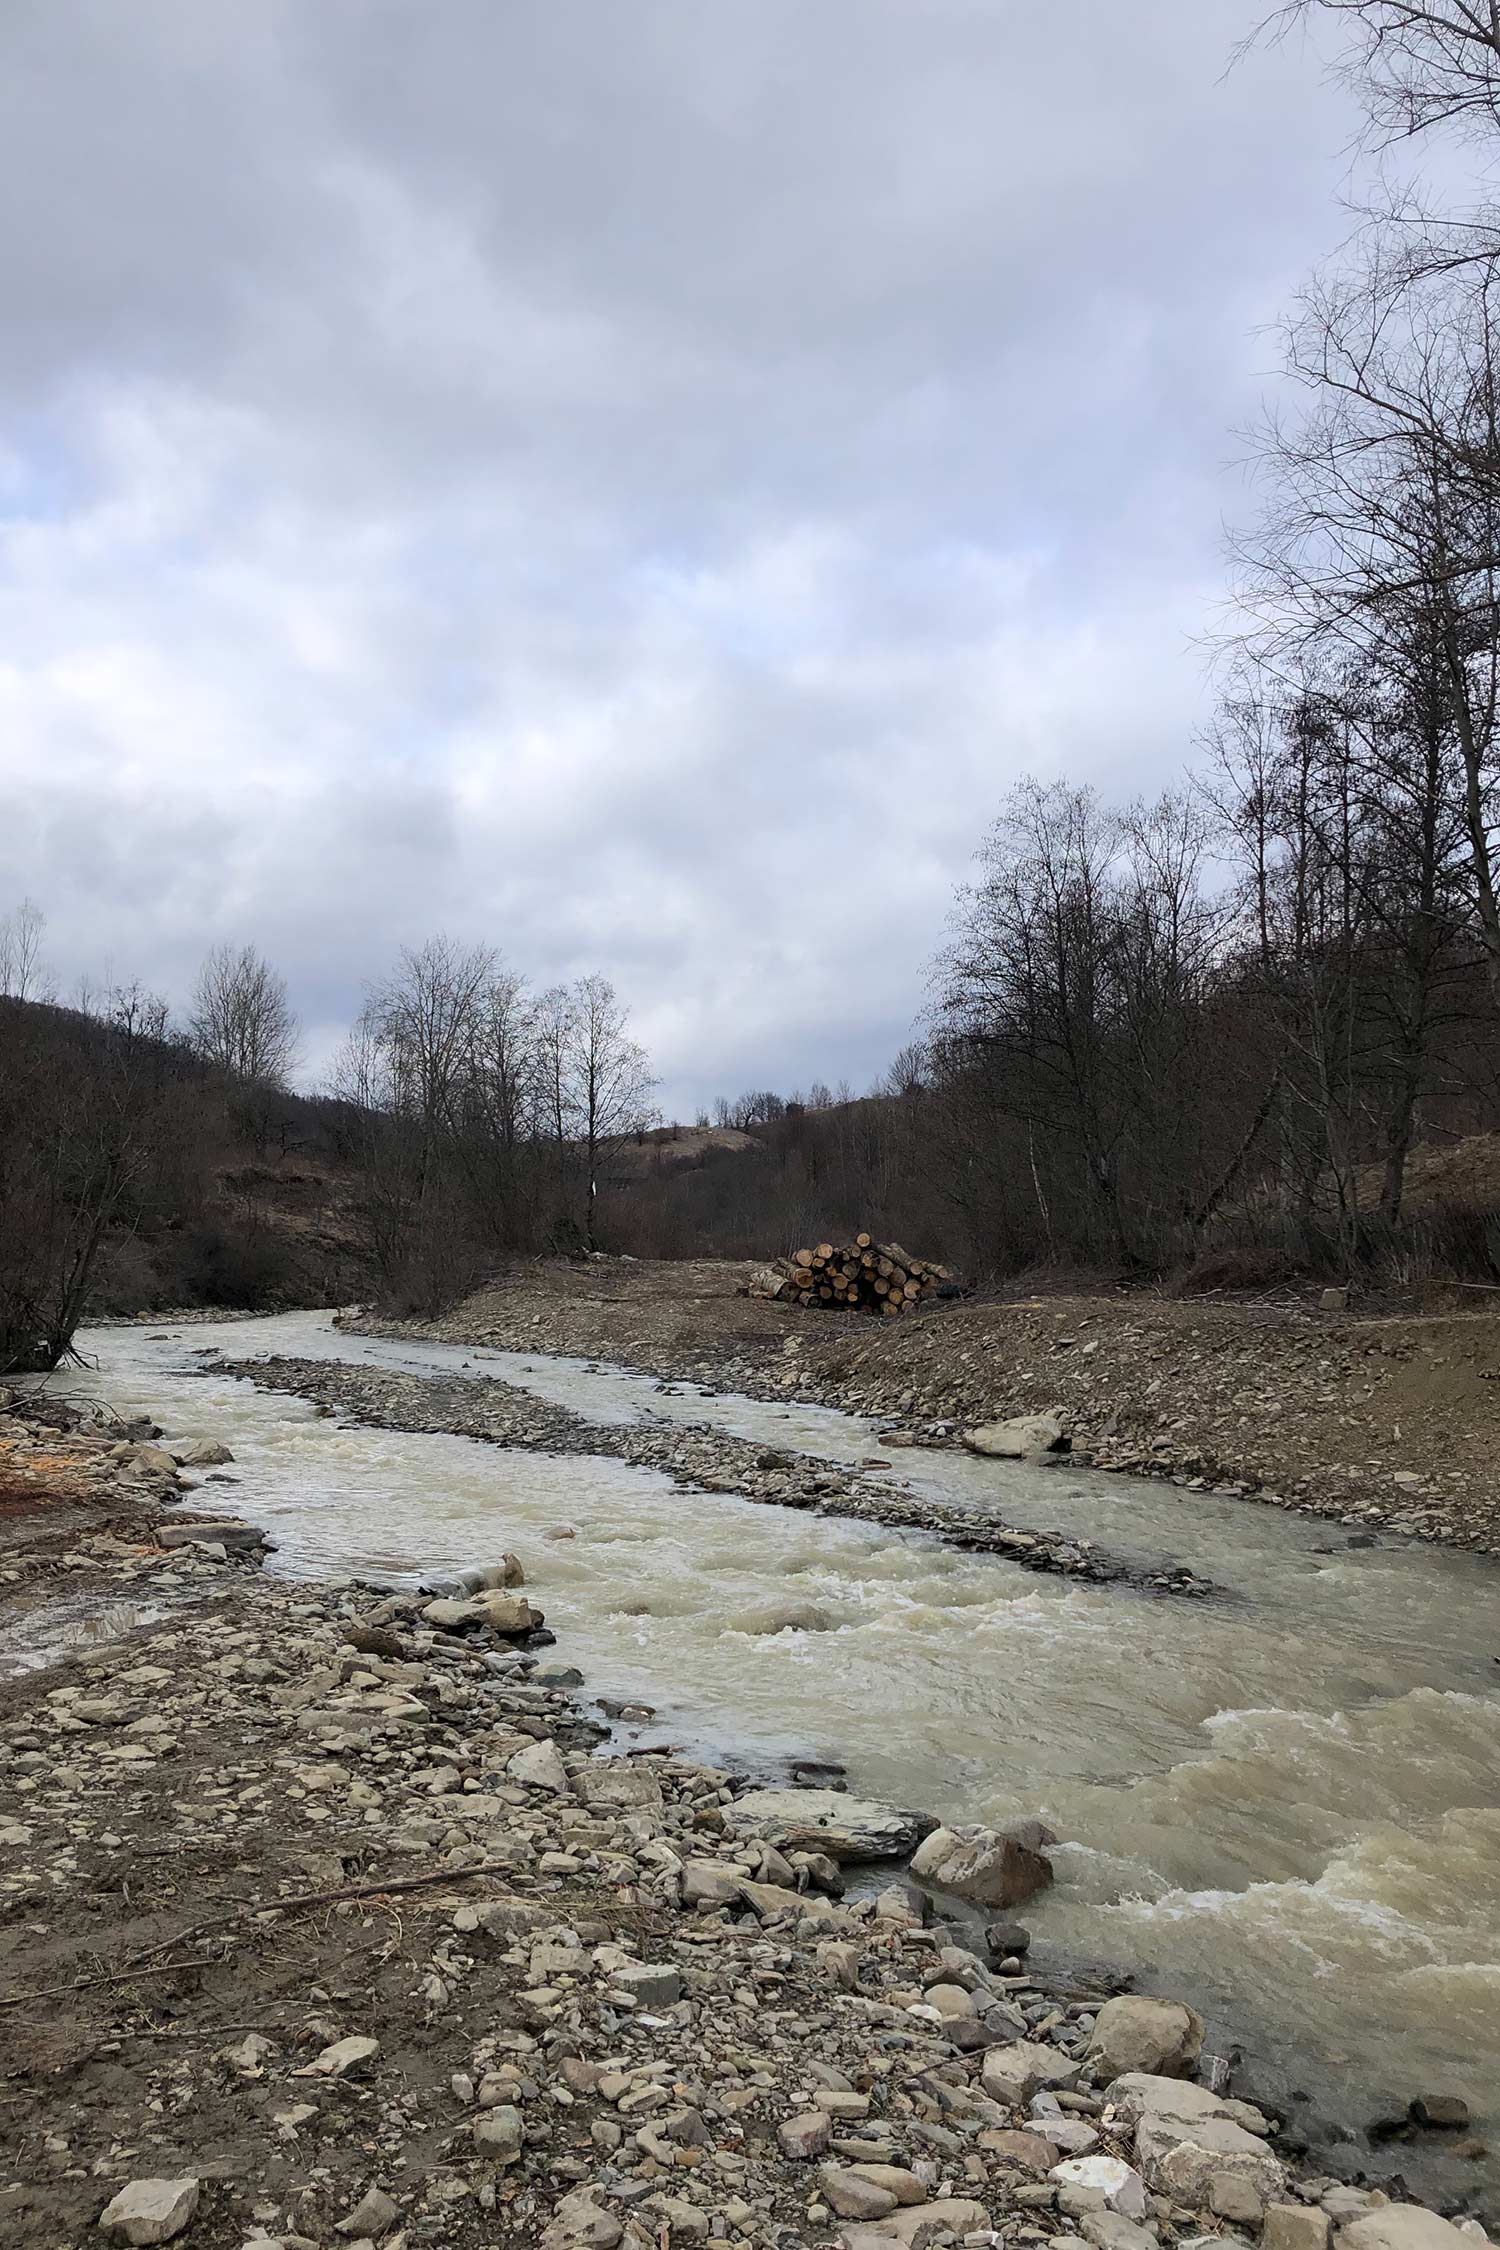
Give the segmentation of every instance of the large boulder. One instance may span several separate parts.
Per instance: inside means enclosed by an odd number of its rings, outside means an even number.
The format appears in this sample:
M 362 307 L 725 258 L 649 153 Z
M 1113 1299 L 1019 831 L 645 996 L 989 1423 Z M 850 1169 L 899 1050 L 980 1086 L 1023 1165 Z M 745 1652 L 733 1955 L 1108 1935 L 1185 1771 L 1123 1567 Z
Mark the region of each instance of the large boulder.
M 922 1842 L 910 1865 L 913 1877 L 983 1906 L 1004 1909 L 1018 1904 L 1053 1884 L 1053 1868 L 1042 1847 L 1058 1840 L 1042 1823 L 1026 1823 L 1006 1830 L 938 1828 Z
M 1143 1995 L 1122 1995 L 1107 2001 L 1100 2010 L 1086 2052 L 1102 2066 L 1099 2075 L 1112 2080 L 1130 2072 L 1176 2078 L 1186 2077 L 1197 2063 L 1206 2027 L 1197 2012 L 1182 2004 L 1157 2000 Z
M 1270 2132 L 1269 2122 L 1254 2105 L 1234 2097 L 1218 2095 L 1191 2081 L 1143 2073 L 1128 2073 L 1114 2080 L 1107 2088 L 1107 2100 L 1119 2121 L 1133 2127 L 1149 2116 L 1175 2121 L 1186 2129 L 1204 2117 L 1226 2118 L 1263 2137 Z
M 1226 2176 L 1249 2186 L 1262 2201 L 1280 2201 L 1286 2189 L 1285 2171 L 1265 2142 L 1228 2118 L 1206 2116 L 1189 2125 L 1161 2117 L 1146 2117 L 1137 2128 L 1135 2148 L 1139 2168 L 1148 2185 L 1177 2202 L 1197 2209 L 1208 2205 L 1216 2182 Z
M 970 1451 L 987 1458 L 1014 1459 L 1034 1458 L 1068 1450 L 1071 1441 L 1057 1416 L 1039 1412 L 974 1427 L 963 1432 L 963 1442 Z
M 842 1864 L 906 1857 L 938 1824 L 932 1816 L 830 1791 L 789 1789 L 751 1791 L 724 1808 L 725 1826 L 731 1834 L 768 1840 L 783 1850 L 822 1852 Z

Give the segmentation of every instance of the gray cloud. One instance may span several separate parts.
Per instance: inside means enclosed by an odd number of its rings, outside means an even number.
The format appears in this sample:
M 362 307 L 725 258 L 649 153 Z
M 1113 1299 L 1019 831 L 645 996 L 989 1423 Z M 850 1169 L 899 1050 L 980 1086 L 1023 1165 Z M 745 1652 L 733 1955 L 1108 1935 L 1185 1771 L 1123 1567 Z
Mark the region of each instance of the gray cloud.
M 1011 780 L 1063 768 L 1117 790 L 1153 786 L 1181 764 L 1204 699 L 1193 642 L 1220 593 L 1219 518 L 1238 503 L 1230 428 L 1254 410 L 1275 354 L 1262 329 L 1334 232 L 1348 123 L 1307 52 L 1288 48 L 1223 75 L 1249 0 L 996 7 L 991 0 L 640 0 L 495 9 L 487 0 L 268 0 L 250 11 L 224 0 L 15 0 L 0 40 L 0 268 L 8 335 L 0 376 L 0 902 L 28 891 L 46 905 L 63 974 L 138 973 L 181 997 L 210 942 L 251 936 L 286 967 L 321 1052 L 395 948 L 437 928 L 494 941 L 540 980 L 602 966 L 630 1001 L 679 1112 L 731 1085 L 870 1077 L 906 1033 L 955 880 Z

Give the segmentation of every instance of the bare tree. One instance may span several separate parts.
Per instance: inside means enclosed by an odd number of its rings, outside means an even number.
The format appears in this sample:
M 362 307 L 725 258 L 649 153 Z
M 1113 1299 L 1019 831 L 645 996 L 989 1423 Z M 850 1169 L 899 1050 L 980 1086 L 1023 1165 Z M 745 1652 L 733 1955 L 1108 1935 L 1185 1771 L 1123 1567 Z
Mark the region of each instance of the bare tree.
M 1500 13 L 1490 0 L 1289 0 L 1262 22 L 1261 33 L 1275 36 L 1317 15 L 1338 20 L 1348 31 L 1349 45 L 1337 68 L 1339 76 L 1361 102 L 1372 139 L 1379 145 L 1412 138 L 1438 127 L 1455 126 L 1485 135 L 1500 127 Z
M 1269 422 L 1259 438 L 1259 467 L 1268 497 L 1259 520 L 1238 543 L 1240 605 L 1251 622 L 1246 639 L 1257 661 L 1278 674 L 1351 668 L 1368 680 L 1424 651 L 1441 676 L 1441 724 L 1454 742 L 1475 929 L 1500 1008 L 1500 873 L 1496 864 L 1500 779 L 1500 353 L 1496 349 L 1499 274 L 1392 308 L 1378 273 L 1367 266 L 1348 279 L 1321 283 L 1308 293 L 1290 332 L 1290 366 L 1310 396 L 1301 419 Z
M 47 1000 L 53 998 L 53 987 L 42 963 L 42 947 L 47 920 L 41 909 L 28 898 L 23 898 L 18 907 L 0 920 L 0 994 L 20 1000 Z
M 573 989 L 572 1104 L 578 1117 L 586 1177 L 584 1236 L 587 1248 L 595 1248 L 596 1213 L 601 1175 L 627 1141 L 644 1133 L 658 1118 L 651 1099 L 655 1086 L 646 1052 L 628 1036 L 628 1016 L 612 985 L 600 975 L 581 978 Z
M 219 1069 L 248 1086 L 284 1087 L 298 1057 L 299 1023 L 290 1005 L 285 979 L 248 944 L 236 950 L 223 944 L 211 950 L 198 973 L 189 1020 L 189 1034 L 195 1049 Z

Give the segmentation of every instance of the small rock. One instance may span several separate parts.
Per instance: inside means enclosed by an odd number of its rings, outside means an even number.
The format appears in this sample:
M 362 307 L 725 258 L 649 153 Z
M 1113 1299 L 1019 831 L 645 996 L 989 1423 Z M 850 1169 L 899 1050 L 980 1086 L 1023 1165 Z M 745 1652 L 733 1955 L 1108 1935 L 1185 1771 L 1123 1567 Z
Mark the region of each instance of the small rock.
M 1298 2204 L 1272 2203 L 1265 2210 L 1262 2235 L 1262 2250 L 1328 2250 L 1330 2223 L 1327 2214 L 1317 2207 Z
M 848 2166 L 848 2173 L 893 2196 L 898 2207 L 915 2207 L 927 2203 L 928 2192 L 924 2182 L 907 2167 L 869 2161 L 863 2161 Z
M 1219 2170 L 1209 2174 L 1207 2206 L 1214 2215 L 1231 2223 L 1251 2229 L 1258 2229 L 1262 2223 L 1265 2205 L 1253 2182 L 1232 2171 Z
M 506 1771 L 514 1780 L 559 1796 L 572 1797 L 572 1786 L 564 1761 L 554 1742 L 550 1739 L 536 1742 L 519 1752 L 509 1760 Z
M 1040 2087 L 1072 2088 L 1080 2075 L 1080 2064 L 1056 2048 L 1031 2042 L 1017 2042 L 987 2051 L 982 2068 L 983 2089 L 993 2099 L 1013 2108 L 1025 2104 Z
M 1106 2209 L 1087 2213 L 1080 2219 L 1080 2230 L 1086 2241 L 1095 2246 L 1095 2250 L 1157 2250 L 1157 2238 L 1153 2232 L 1115 2212 Z
M 979 2135 L 979 2145 L 999 2158 L 1001 2162 L 1041 2176 L 1048 2174 L 1061 2158 L 1057 2144 L 1037 2133 L 1012 2129 L 990 2129 Z
M 680 1971 L 670 1964 L 642 1964 L 631 1962 L 614 1972 L 611 1982 L 617 1987 L 629 1993 L 638 2007 L 651 2010 L 672 2006 L 681 1996 L 682 1982 Z
M 1415 2097 L 1409 2105 L 1409 2115 L 1416 2124 L 1429 2129 L 1450 2130 L 1465 2130 L 1471 2121 L 1468 2103 L 1458 2096 L 1429 2094 Z
M 520 2110 L 512 2105 L 502 2104 L 483 2110 L 473 2121 L 470 2129 L 474 2143 L 489 2161 L 507 2166 L 520 2160 L 524 2143 L 523 2123 Z
M 584 2189 L 561 2197 L 541 2238 L 539 2250 L 615 2250 L 623 2235 L 623 2225 L 613 2214 L 595 2202 L 591 2191 Z
M 1342 2229 L 1338 2238 L 1338 2250 L 1472 2250 L 1472 2238 L 1430 2210 L 1411 2204 L 1393 2203 L 1357 2219 Z
M 897 2198 L 890 2190 L 878 2186 L 850 2169 L 829 2166 L 818 2177 L 823 2198 L 838 2216 L 851 2219 L 880 2220 L 898 2209 Z
M 372 2186 L 335 2230 L 345 2236 L 378 2238 L 395 2224 L 399 2216 L 399 2208 L 391 2197 L 377 2186 Z
M 778 2142 L 786 2156 L 799 2160 L 806 2160 L 827 2153 L 831 2145 L 832 2131 L 830 2118 L 823 2111 L 812 2111 L 782 2122 L 777 2129 Z
M 294 2077 L 302 2078 L 315 2076 L 340 2077 L 370 2061 L 379 2051 L 379 2039 L 363 2035 L 352 2035 L 326 2046 L 313 2061 L 292 2073 Z

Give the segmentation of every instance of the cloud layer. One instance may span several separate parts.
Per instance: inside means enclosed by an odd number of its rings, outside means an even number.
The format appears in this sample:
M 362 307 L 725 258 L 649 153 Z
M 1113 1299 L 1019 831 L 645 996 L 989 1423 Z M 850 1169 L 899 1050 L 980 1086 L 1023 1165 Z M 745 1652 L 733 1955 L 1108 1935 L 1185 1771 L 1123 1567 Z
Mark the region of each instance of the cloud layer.
M 1220 594 L 1219 519 L 1239 505 L 1232 428 L 1254 412 L 1275 357 L 1264 327 L 1333 234 L 1348 125 L 1308 51 L 1290 47 L 1224 73 L 1249 0 L 997 6 L 990 0 L 557 0 L 496 8 L 491 0 L 258 0 L 12 0 L 0 44 L 0 269 L 8 342 L 0 363 L 0 902 L 39 899 L 63 977 L 137 974 L 181 998 L 210 943 L 253 939 L 287 971 L 319 1058 L 398 947 L 438 929 L 495 943 L 539 982 L 602 967 L 629 1001 L 679 1115 L 722 1088 L 871 1077 L 906 1036 L 953 886 L 1012 780 L 1062 770 L 1129 793 L 1178 769 L 1205 701 L 1195 641 Z

